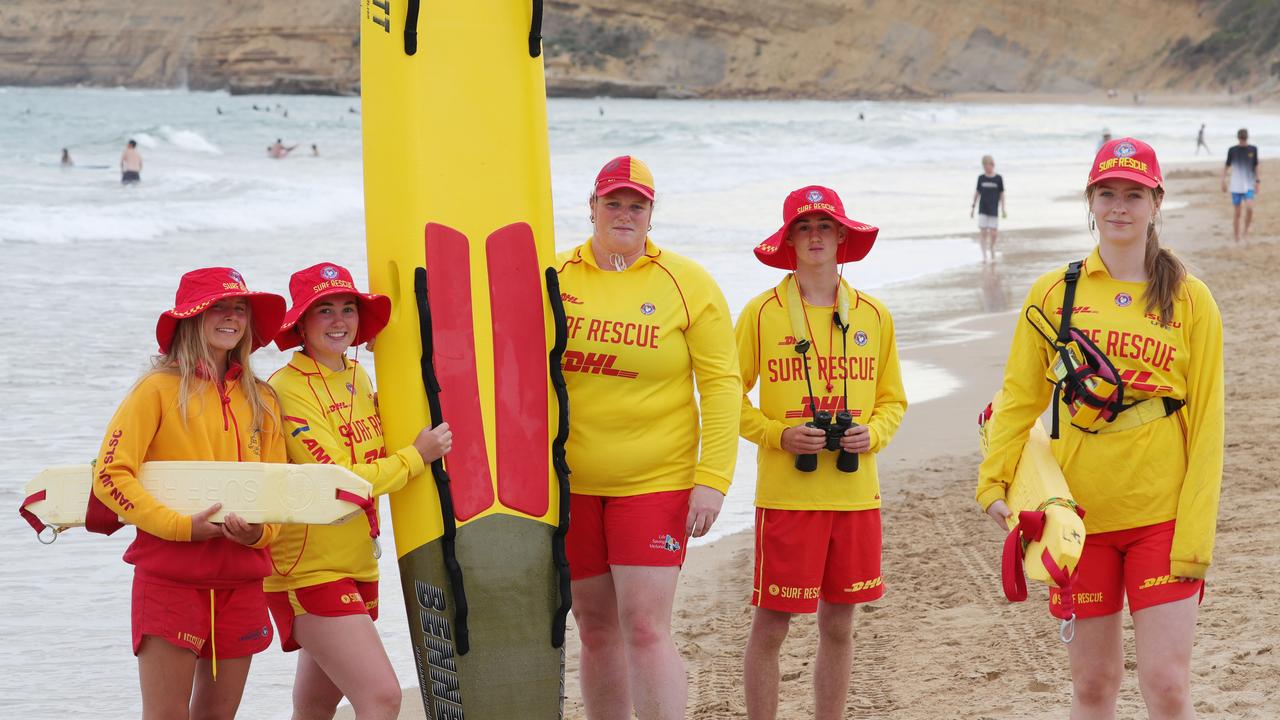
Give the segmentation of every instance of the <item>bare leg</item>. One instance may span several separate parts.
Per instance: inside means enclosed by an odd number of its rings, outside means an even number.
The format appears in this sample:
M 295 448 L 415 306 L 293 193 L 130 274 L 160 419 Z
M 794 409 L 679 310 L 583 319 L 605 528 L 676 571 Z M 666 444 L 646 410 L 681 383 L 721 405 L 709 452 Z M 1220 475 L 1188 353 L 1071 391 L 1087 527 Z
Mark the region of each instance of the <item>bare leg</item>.
M 1192 720 L 1196 716 L 1190 697 L 1191 656 L 1194 640 L 1199 597 L 1193 596 L 1180 601 L 1150 607 L 1133 613 L 1139 684 L 1150 718 L 1154 720 Z
M 1240 225 L 1242 209 L 1241 205 L 1234 205 L 1233 226 L 1233 239 L 1237 244 L 1240 240 Z
M 1254 210 L 1254 200 L 1246 200 L 1242 203 L 1244 206 L 1244 228 L 1243 233 L 1240 239 L 1244 242 L 1248 242 Z
M 207 659 L 200 659 L 197 664 L 194 696 L 191 703 L 190 720 L 230 720 L 234 718 L 241 700 L 251 662 L 252 656 L 223 659 L 218 660 L 218 676 L 215 682 L 212 677 L 212 662 Z
M 635 712 L 639 720 L 683 720 L 687 706 L 687 679 L 683 662 L 671 637 L 671 615 L 679 572 L 679 567 L 652 567 L 615 565 L 611 568 L 617 600 L 619 621 L 624 643 Z
M 142 720 L 170 720 L 187 718 L 191 700 L 193 679 L 195 674 L 197 657 L 191 650 L 173 645 L 158 637 L 149 635 L 143 637 L 137 658 L 138 662 L 143 711 Z
M 818 615 L 819 641 L 817 659 L 815 665 L 815 720 L 839 720 L 843 718 L 848 695 L 853 656 L 853 617 L 856 606 L 852 604 L 831 604 L 820 600 Z
M 571 583 L 571 593 L 574 600 L 572 610 L 581 641 L 580 662 L 580 682 L 586 714 L 590 720 L 630 720 L 632 705 L 627 659 L 624 647 L 612 574 L 607 573 Z
M 1124 671 L 1124 663 L 1121 614 L 1117 612 L 1103 617 L 1077 620 L 1074 639 L 1068 646 L 1073 688 L 1070 720 L 1114 720 L 1118 694 Z
M 776 720 L 780 683 L 779 652 L 788 632 L 791 619 L 790 613 L 756 607 L 746 650 L 744 662 L 744 679 L 747 715 L 750 720 Z
M 371 618 L 365 614 L 334 617 L 325 617 L 306 614 L 295 618 L 294 632 L 298 642 L 320 672 L 316 674 L 299 659 L 299 672 L 294 688 L 295 719 L 332 718 L 338 700 L 344 695 L 351 701 L 357 720 L 392 720 L 398 715 L 401 705 L 401 692 L 398 681 Z M 333 689 L 338 691 L 338 698 L 334 699 Z

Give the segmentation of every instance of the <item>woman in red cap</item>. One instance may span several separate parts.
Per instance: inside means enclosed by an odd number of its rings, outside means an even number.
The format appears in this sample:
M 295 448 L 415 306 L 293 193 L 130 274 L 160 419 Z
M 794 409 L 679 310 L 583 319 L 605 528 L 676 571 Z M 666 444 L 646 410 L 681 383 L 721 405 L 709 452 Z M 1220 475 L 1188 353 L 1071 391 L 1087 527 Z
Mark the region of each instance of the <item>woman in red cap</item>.
M 688 537 L 703 536 L 715 520 L 731 480 L 736 458 L 740 388 L 733 350 L 732 328 L 724 296 L 706 271 L 694 262 L 657 247 L 647 236 L 653 211 L 654 185 L 650 169 L 631 155 L 611 159 L 599 173 L 588 203 L 594 234 L 584 243 L 559 257 L 559 281 L 567 315 L 569 338 L 562 364 L 573 406 L 566 453 L 571 469 L 571 523 L 566 542 L 572 580 L 573 610 L 582 644 L 580 678 L 588 718 L 630 718 L 633 709 L 641 720 L 683 718 L 688 698 L 683 664 L 669 632 L 674 595 Z
M 263 583 L 285 652 L 300 650 L 293 694 L 294 719 L 331 718 L 341 698 L 348 697 L 359 720 L 395 718 L 401 707 L 401 688 L 373 623 L 378 614 L 377 516 L 376 497 L 399 489 L 450 450 L 452 439 L 447 423 L 422 430 L 412 444 L 388 455 L 372 384 L 365 369 L 345 354 L 350 346 L 372 341 L 390 320 L 391 302 L 386 296 L 360 293 L 347 269 L 334 263 L 321 263 L 292 274 L 289 287 L 293 303 L 275 340 L 281 350 L 302 346 L 269 381 L 280 397 L 289 459 L 295 463 L 331 463 L 345 466 L 372 484 L 375 503 L 365 515 L 336 526 L 285 525 L 270 549 L 275 572 Z
M 249 291 L 239 273 L 229 268 L 205 268 L 182 275 L 173 309 L 161 314 L 155 331 L 160 350 L 151 370 L 132 389 L 111 420 L 98 456 L 89 517 L 109 518 L 100 528 L 109 532 L 117 514 L 138 529 L 123 559 L 135 566 L 132 607 L 133 649 L 138 658 L 144 720 L 181 717 L 232 718 L 238 708 L 252 656 L 270 645 L 271 633 L 261 579 L 270 573 L 268 546 L 276 535 L 278 526 L 250 524 L 229 513 L 221 526 L 208 521 L 219 505 L 187 517 L 159 503 L 137 481 L 140 464 L 151 461 L 210 461 L 287 462 L 275 394 L 250 369 L 250 353 L 274 338 L 286 306 L 278 295 Z
M 1072 718 L 1112 718 L 1125 667 L 1121 612 L 1126 596 L 1134 627 L 1139 685 L 1151 717 L 1188 718 L 1195 716 L 1190 696 L 1190 664 L 1198 607 L 1212 555 L 1222 469 L 1224 411 L 1221 316 L 1211 294 L 1159 240 L 1159 214 L 1165 188 L 1154 149 L 1137 139 L 1123 138 L 1104 143 L 1091 166 L 1085 193 L 1098 245 L 1086 259 L 1046 273 L 1032 285 L 1017 325 L 995 414 L 998 418 L 980 471 L 976 499 L 1003 530 L 1010 512 L 1004 498 L 1032 425 L 1048 405 L 1054 404 L 1055 430 L 1052 448 L 1076 502 L 1083 510 L 1087 535 L 1081 560 L 1066 593 L 1050 588 L 1050 611 L 1065 622 L 1075 618 L 1074 638 L 1068 647 L 1073 684 Z M 1089 369 L 1116 379 L 1116 390 L 1103 399 L 1089 394 L 1090 386 L 1046 378 L 1068 341 L 1078 347 L 1097 346 Z M 1042 315 L 1058 325 L 1059 337 L 1048 337 L 1026 319 Z
M 906 408 L 892 317 L 882 303 L 842 280 L 840 266 L 867 256 L 879 230 L 848 218 L 835 190 L 809 185 L 789 194 L 783 204 L 783 226 L 754 249 L 758 259 L 768 266 L 792 271 L 776 286 L 752 299 L 739 316 L 736 328 L 742 382 L 741 435 L 758 446 L 754 588 L 751 602 L 756 608 L 744 663 L 747 713 L 752 720 L 776 718 L 779 686 L 779 653 L 794 613 L 817 613 L 820 632 L 814 668 L 815 719 L 836 720 L 844 716 L 853 659 L 854 605 L 882 597 L 880 499 L 876 455 L 895 434 Z M 759 408 L 753 405 L 745 393 L 760 380 Z

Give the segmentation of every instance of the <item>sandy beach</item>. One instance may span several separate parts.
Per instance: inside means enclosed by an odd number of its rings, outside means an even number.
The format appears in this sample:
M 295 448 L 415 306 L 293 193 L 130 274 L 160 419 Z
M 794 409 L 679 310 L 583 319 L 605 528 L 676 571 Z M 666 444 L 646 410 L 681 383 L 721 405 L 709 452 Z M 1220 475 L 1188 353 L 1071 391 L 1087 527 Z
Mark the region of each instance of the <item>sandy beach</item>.
M 997 564 L 1002 536 L 972 501 L 979 455 L 975 443 L 976 414 L 999 384 L 1015 314 L 1009 311 L 971 318 L 953 328 L 952 341 L 903 352 L 903 358 L 941 366 L 963 379 L 962 389 L 941 399 L 912 406 L 897 437 L 881 455 L 886 596 L 858 611 L 855 664 L 846 717 L 915 720 L 947 718 L 1057 718 L 1065 715 L 1071 693 L 1066 655 L 1045 605 L 1046 588 L 1034 585 L 1029 602 L 1010 605 L 1000 593 Z M 1214 291 L 1226 325 L 1227 447 L 1215 559 L 1201 612 L 1193 665 L 1193 694 L 1198 715 L 1208 718 L 1273 718 L 1280 698 L 1280 606 L 1266 580 L 1280 568 L 1280 531 L 1271 519 L 1280 514 L 1280 464 L 1262 441 L 1280 422 L 1280 381 L 1254 370 L 1280 349 L 1280 335 L 1266 314 L 1257 313 L 1280 266 L 1280 201 L 1260 194 L 1253 240 L 1246 248 L 1231 245 L 1231 204 L 1218 188 L 1219 164 L 1208 162 L 1168 171 L 1168 198 L 1186 205 L 1164 213 L 1163 238 Z M 745 718 L 741 676 L 743 651 L 750 623 L 751 533 L 743 532 L 690 551 L 677 598 L 674 630 L 690 679 L 689 718 Z M 811 674 L 817 633 L 813 616 L 797 618 L 783 651 L 780 718 L 812 715 Z M 1131 624 L 1125 613 L 1129 673 L 1120 692 L 1120 717 L 1145 716 L 1134 670 Z M 566 718 L 585 719 L 577 683 L 577 642 L 571 631 L 568 652 Z M 423 718 L 417 687 L 407 687 L 402 718 Z M 1017 233 L 1002 234 L 1002 247 L 1017 247 Z M 346 707 L 338 717 L 353 717 Z

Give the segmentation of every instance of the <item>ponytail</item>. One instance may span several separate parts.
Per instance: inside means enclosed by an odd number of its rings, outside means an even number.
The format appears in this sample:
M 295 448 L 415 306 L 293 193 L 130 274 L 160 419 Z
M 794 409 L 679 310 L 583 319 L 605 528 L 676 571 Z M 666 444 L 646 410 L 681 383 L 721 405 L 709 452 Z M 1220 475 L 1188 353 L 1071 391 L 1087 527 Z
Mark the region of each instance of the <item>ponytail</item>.
M 1157 312 L 1162 324 L 1167 324 L 1172 320 L 1174 301 L 1181 291 L 1187 272 L 1183 263 L 1170 250 L 1161 248 L 1154 221 L 1147 229 L 1147 234 L 1144 267 L 1148 280 L 1147 288 L 1144 294 L 1145 308 L 1148 313 Z M 1152 190 L 1153 201 L 1158 204 L 1164 193 L 1161 187 Z

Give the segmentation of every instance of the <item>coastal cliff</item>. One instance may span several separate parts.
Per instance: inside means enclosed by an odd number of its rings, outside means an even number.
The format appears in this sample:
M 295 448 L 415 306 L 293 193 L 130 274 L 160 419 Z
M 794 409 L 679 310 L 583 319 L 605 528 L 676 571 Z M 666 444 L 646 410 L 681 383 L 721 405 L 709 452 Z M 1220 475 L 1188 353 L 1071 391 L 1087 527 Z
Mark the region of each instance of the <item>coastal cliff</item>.
M 1218 92 L 1230 89 L 1270 92 L 1280 76 L 1273 39 L 1280 17 L 1271 4 L 1245 0 L 1145 0 L 1120 4 L 1107 0 L 1076 0 L 1072 3 L 987 0 L 980 4 L 927 0 L 648 0 L 547 0 L 544 27 L 548 87 L 552 94 L 700 97 L 927 97 L 966 92 L 1084 93 L 1109 88 L 1146 92 Z M 297 0 L 291 3 L 263 3 L 251 0 L 7 0 L 0 9 L 0 85 L 113 85 L 288 93 L 357 93 L 359 79 L 358 0 Z

